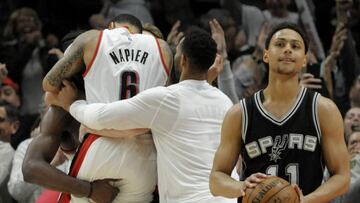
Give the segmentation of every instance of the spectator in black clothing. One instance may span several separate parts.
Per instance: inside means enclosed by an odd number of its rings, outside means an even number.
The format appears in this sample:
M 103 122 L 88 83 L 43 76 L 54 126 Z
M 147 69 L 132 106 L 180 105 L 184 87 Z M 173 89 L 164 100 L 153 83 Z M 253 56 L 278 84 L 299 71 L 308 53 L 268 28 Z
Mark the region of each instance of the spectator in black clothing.
M 42 26 L 39 18 L 36 12 L 29 8 L 20 8 L 12 13 L 5 28 L 3 36 L 4 36 L 4 40 L 0 46 L 0 61 L 5 63 L 9 71 L 9 75 L 20 87 L 20 94 L 22 99 L 21 114 L 38 114 L 38 106 L 41 102 L 43 92 L 41 86 L 41 82 L 43 77 L 48 71 L 54 63 L 56 61 L 51 61 L 48 54 L 48 49 L 56 44 L 47 44 L 43 38 L 41 30 Z

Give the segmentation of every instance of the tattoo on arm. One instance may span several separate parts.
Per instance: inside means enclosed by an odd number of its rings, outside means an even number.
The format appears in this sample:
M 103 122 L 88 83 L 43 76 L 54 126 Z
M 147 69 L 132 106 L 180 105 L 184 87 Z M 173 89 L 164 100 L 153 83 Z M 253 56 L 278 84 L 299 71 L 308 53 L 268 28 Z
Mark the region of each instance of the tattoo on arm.
M 48 81 L 50 85 L 55 87 L 60 88 L 63 80 L 70 77 L 84 69 L 83 56 L 83 46 L 76 45 L 74 44 L 68 54 L 62 59 L 57 63 L 55 65 L 51 71 L 47 74 L 46 78 Z

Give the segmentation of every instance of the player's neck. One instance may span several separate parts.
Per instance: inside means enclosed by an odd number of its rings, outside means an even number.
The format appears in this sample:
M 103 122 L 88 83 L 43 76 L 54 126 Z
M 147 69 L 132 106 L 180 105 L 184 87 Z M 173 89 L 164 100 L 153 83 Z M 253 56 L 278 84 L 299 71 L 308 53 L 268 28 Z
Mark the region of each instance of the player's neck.
M 190 72 L 184 71 L 181 73 L 180 80 L 180 81 L 187 80 L 207 80 L 207 74 L 205 74 L 202 72 Z
M 293 98 L 298 96 L 298 94 L 300 91 L 301 87 L 298 80 L 296 75 L 296 79 L 288 79 L 286 80 L 278 78 L 270 78 L 269 81 L 268 85 L 265 89 L 264 92 L 264 96 L 274 101 L 275 100 L 279 100 L 283 101 L 287 100 L 292 101 Z

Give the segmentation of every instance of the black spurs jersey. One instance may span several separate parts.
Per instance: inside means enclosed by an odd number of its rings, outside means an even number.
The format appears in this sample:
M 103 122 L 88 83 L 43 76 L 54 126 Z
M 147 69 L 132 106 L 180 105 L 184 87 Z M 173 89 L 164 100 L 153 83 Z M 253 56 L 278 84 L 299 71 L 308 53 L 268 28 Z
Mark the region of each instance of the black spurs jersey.
M 251 98 L 243 99 L 240 102 L 242 113 L 242 139 L 241 154 L 243 158 L 243 179 L 249 176 L 253 173 L 260 172 L 267 174 L 281 177 L 293 184 L 297 183 L 305 195 L 315 190 L 321 184 L 323 177 L 323 162 L 320 142 L 321 134 L 317 112 L 317 101 L 321 94 L 302 88 L 295 103 L 285 115 L 280 119 L 274 117 L 264 108 L 263 103 L 264 98 L 262 90 L 254 94 Z

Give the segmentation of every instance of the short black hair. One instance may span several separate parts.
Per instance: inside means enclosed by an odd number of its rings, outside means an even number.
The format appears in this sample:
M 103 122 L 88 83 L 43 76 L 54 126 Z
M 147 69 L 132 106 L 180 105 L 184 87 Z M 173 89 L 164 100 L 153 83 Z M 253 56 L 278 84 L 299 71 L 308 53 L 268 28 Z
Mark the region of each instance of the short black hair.
M 275 33 L 279 31 L 280 30 L 286 29 L 290 29 L 298 33 L 302 37 L 305 47 L 305 53 L 307 53 L 309 48 L 309 40 L 305 32 L 297 25 L 292 23 L 284 22 L 285 23 L 281 23 L 274 26 L 268 35 L 265 44 L 265 48 L 268 50 L 271 39 Z
M 189 30 L 185 33 L 183 42 L 181 43 L 181 47 L 182 52 L 188 59 L 190 64 L 194 67 L 198 69 L 203 71 L 207 71 L 214 62 L 216 56 L 217 48 L 215 41 L 212 38 L 205 30 L 198 28 L 194 28 Z
M 140 20 L 134 16 L 129 14 L 121 14 L 113 18 L 111 22 L 120 23 L 127 23 L 134 26 L 137 29 L 138 33 L 142 33 L 143 27 L 142 29 L 142 24 Z
M 60 42 L 61 50 L 64 52 L 75 39 L 81 34 L 85 32 L 85 30 L 73 30 L 68 33 L 62 38 Z
M 0 107 L 3 107 L 5 109 L 6 113 L 6 117 L 10 122 L 14 122 L 19 121 L 19 117 L 20 117 L 18 109 L 10 104 L 6 102 L 2 101 L 1 103 L 0 101 Z

